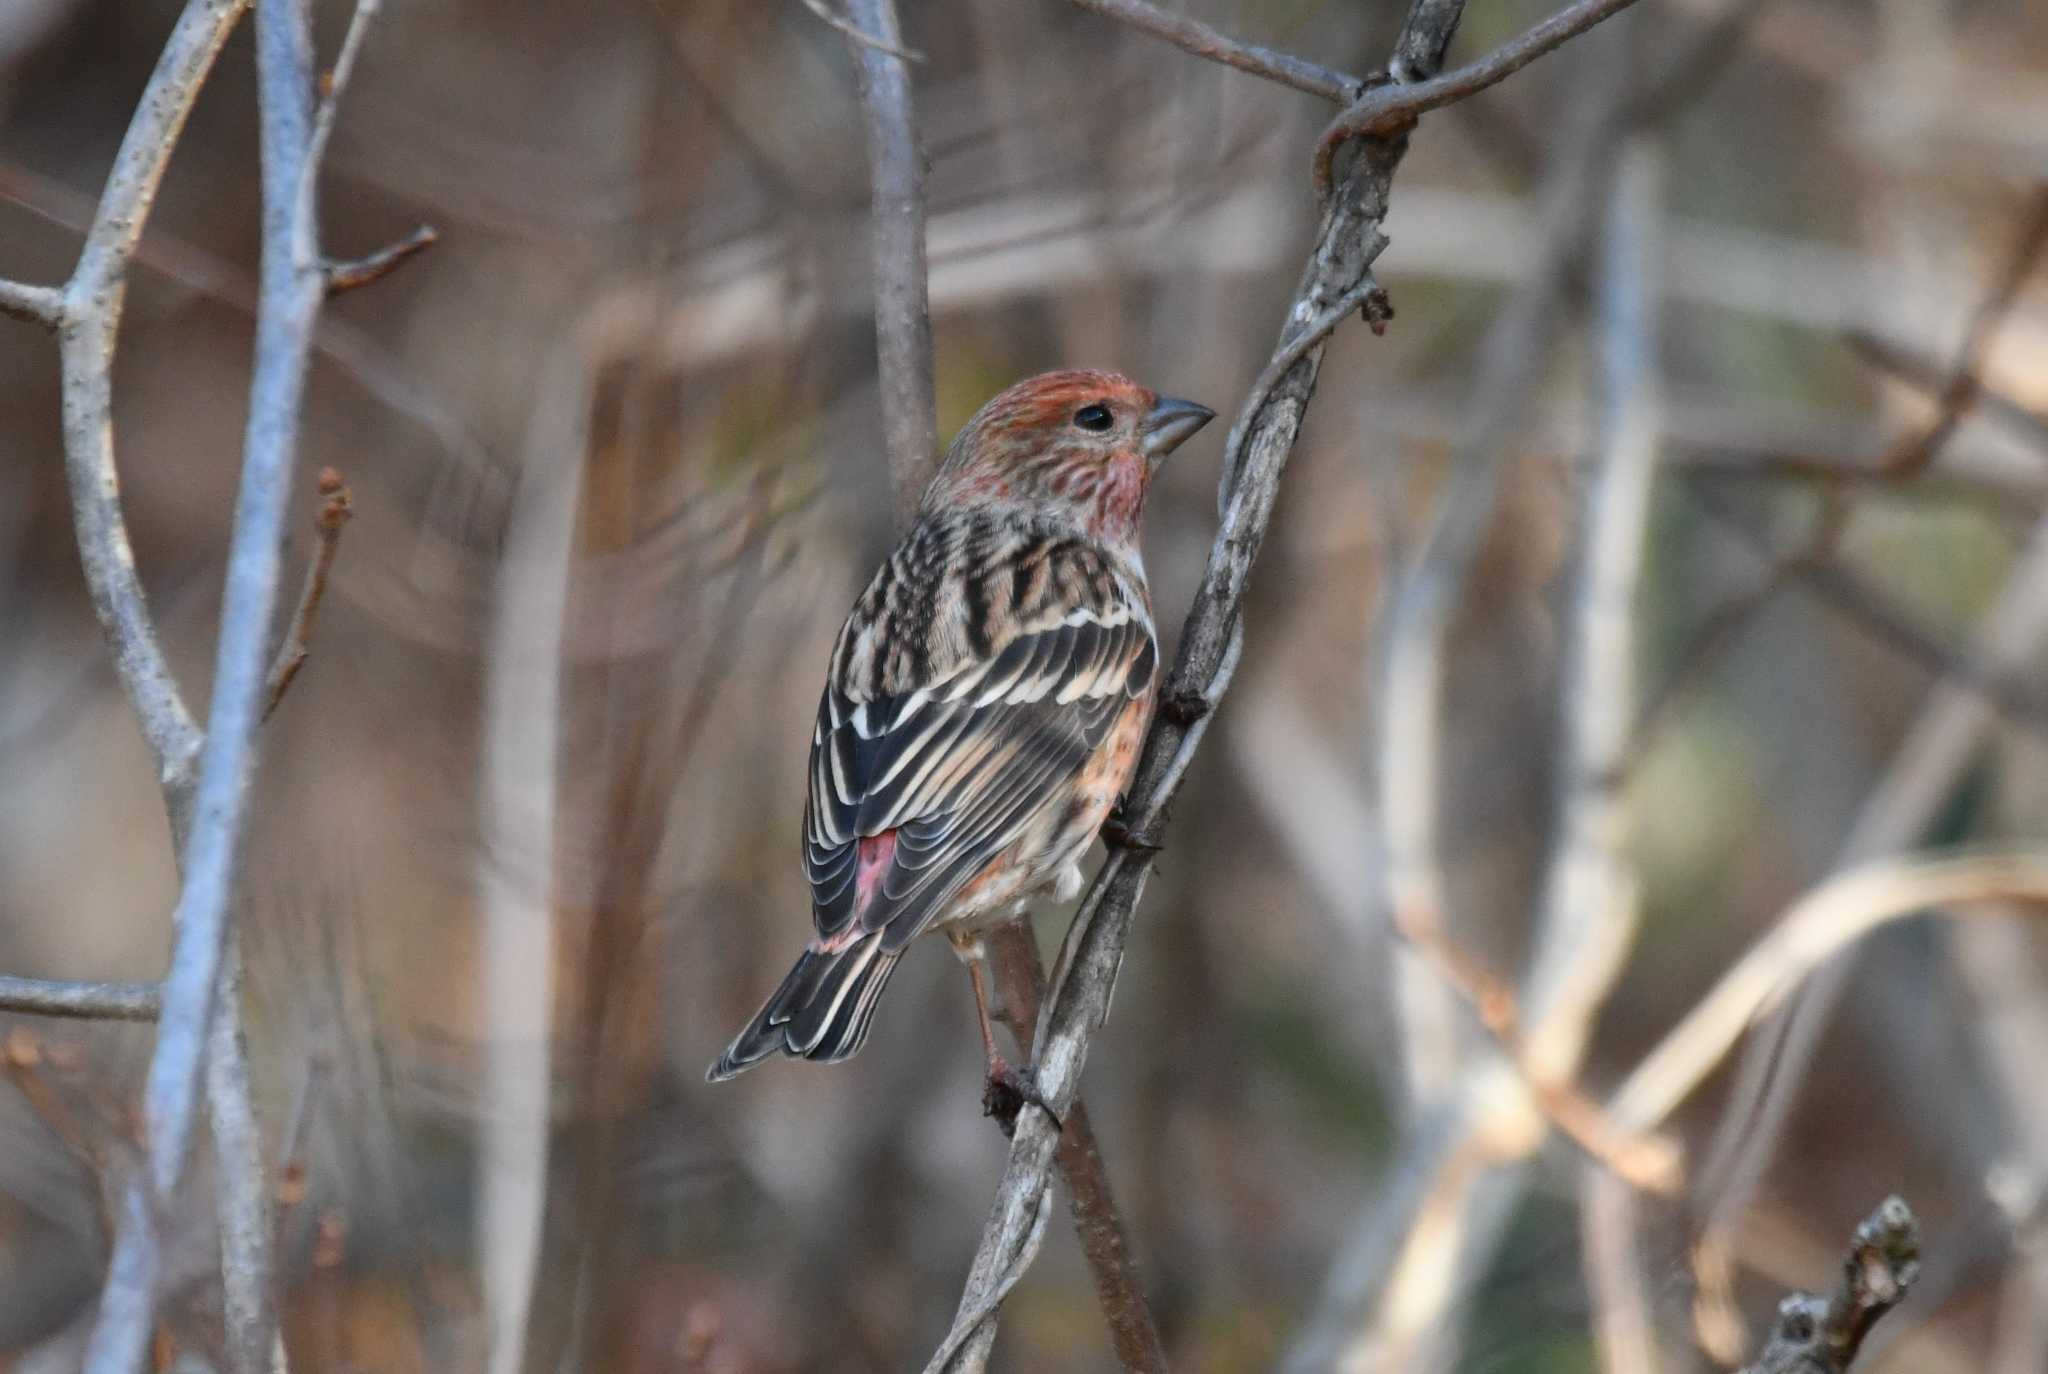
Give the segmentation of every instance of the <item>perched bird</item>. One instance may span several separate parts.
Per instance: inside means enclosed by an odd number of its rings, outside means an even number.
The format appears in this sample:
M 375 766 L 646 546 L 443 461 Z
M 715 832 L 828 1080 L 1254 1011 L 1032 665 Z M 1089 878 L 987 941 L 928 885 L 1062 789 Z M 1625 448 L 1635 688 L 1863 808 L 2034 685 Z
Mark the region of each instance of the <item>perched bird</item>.
M 1159 652 L 1138 537 L 1144 499 L 1157 463 L 1214 417 L 1203 405 L 1161 396 L 1114 372 L 1062 370 L 1020 382 L 988 402 L 955 436 L 910 528 L 857 601 L 838 637 L 813 733 L 803 845 L 816 933 L 788 975 L 707 1073 L 724 1081 L 772 1054 L 838 1061 L 859 1050 L 889 976 L 912 939 L 932 927 L 945 929 L 972 977 L 992 1090 L 1029 1096 L 997 1051 L 989 1023 L 979 937 L 1044 891 L 1064 900 L 1080 888 L 1079 863 L 1127 784 L 1153 703 Z

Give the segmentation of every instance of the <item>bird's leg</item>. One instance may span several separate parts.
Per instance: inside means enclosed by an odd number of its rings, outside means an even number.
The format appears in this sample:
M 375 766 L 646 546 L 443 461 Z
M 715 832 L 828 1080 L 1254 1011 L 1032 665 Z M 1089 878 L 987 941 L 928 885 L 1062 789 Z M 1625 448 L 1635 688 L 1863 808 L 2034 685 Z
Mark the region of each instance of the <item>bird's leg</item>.
M 985 1056 L 986 1076 L 983 1100 L 984 1114 L 996 1119 L 1006 1138 L 1013 1135 L 1017 1116 L 1026 1102 L 1040 1106 L 1061 1130 L 1064 1124 L 1037 1090 L 1030 1070 L 1013 1068 L 998 1049 L 994 1033 L 984 972 L 986 951 L 980 940 L 948 932 L 956 954 L 967 968 L 974 994 L 980 1033 Z
M 1116 806 L 1102 824 L 1101 833 L 1106 845 L 1142 854 L 1160 853 L 1162 848 L 1149 834 L 1133 828 L 1125 818 L 1123 800 L 1119 799 Z

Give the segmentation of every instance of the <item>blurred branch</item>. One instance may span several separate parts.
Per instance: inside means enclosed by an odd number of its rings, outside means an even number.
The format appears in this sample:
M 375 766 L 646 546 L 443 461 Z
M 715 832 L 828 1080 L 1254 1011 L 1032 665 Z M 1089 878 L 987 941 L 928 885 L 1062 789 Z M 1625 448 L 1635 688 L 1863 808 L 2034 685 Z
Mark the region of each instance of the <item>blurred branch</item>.
M 901 54 L 901 33 L 893 0 L 849 0 L 848 11 L 857 30 L 875 42 L 854 41 L 852 50 L 867 130 L 872 192 L 875 315 L 883 428 L 899 519 L 914 511 L 938 455 L 928 290 L 924 161 L 918 138 L 908 63 Z
M 1647 1285 L 1648 1268 L 1639 1249 L 1639 1203 L 1629 1184 L 1616 1173 L 1590 1165 L 1580 1171 L 1580 1204 L 1582 1260 L 1592 1307 L 1594 1336 L 1604 1374 L 1658 1374 L 1656 1330 Z
M 1758 1360 L 1746 1368 L 1743 1374 L 1846 1374 L 1875 1323 L 1903 1300 L 1919 1273 L 1919 1232 L 1917 1222 L 1906 1203 L 1896 1196 L 1887 1198 L 1858 1228 L 1842 1260 L 1842 1277 L 1830 1298 L 1795 1293 L 1779 1305 L 1777 1326 Z
M 422 224 L 404 238 L 361 258 L 341 261 L 330 260 L 323 263 L 324 291 L 329 298 L 372 284 L 384 278 L 439 241 L 438 231 L 432 225 Z
M 144 983 L 59 981 L 0 976 L 0 1011 L 25 1013 L 60 1018 L 153 1021 L 160 1012 L 162 986 L 153 982 Z
M 1119 22 L 1201 57 L 1335 102 L 1356 101 L 1367 84 L 1359 78 L 1292 55 L 1236 40 L 1202 23 L 1143 0 L 1071 0 L 1079 8 Z
M 2048 909 L 2048 856 L 2037 850 L 2014 850 L 1959 856 L 1914 856 L 1859 867 L 1829 879 L 1800 899 L 1671 1031 L 1626 1079 L 1611 1101 L 1612 1115 L 1632 1129 L 1648 1129 L 1662 1122 L 1709 1075 L 1757 1018 L 1779 1004 L 1828 958 L 1880 926 L 1935 908 L 1956 907 L 1966 910 L 2004 903 Z
M 1960 421 L 1975 404 L 1983 388 L 1980 377 L 1991 344 L 2048 242 L 2048 186 L 2037 189 L 2012 246 L 1991 286 L 1973 314 L 1962 347 L 1937 400 L 1936 414 L 1918 433 L 1904 438 L 1877 461 L 1879 470 L 1892 480 L 1909 480 L 1927 468 Z
M 1325 128 L 1317 143 L 1312 163 L 1313 183 L 1318 195 L 1325 198 L 1331 190 L 1333 161 L 1338 146 L 1353 139 L 1394 136 L 1411 126 L 1421 114 L 1463 100 L 1497 83 L 1632 4 L 1635 0 L 1578 0 L 1478 60 L 1439 76 L 1404 59 L 1400 50 L 1388 68 L 1388 82 L 1371 87 Z
M 1380 228 L 1407 140 L 1399 136 L 1369 141 L 1347 165 L 1339 192 L 1326 201 L 1317 241 L 1287 312 L 1275 354 L 1249 395 L 1227 442 L 1220 528 L 1120 816 L 1131 843 L 1114 846 L 1069 930 L 1034 1039 L 1036 1085 L 1056 1116 L 1069 1111 L 1092 1037 L 1103 1021 L 1164 815 L 1235 669 L 1243 645 L 1242 602 L 1318 372 L 1324 339 L 1352 312 L 1365 307 L 1368 320 L 1385 321 L 1384 298 L 1369 269 L 1387 242 Z M 927 1371 L 984 1369 L 995 1334 L 995 1305 L 1030 1261 L 1030 1235 L 1043 1212 L 1057 1129 L 1046 1110 L 1020 1112 L 1006 1170 L 973 1263 L 954 1326 Z M 1415 0 L 1395 49 L 1426 71 L 1436 68 L 1462 11 L 1462 0 Z
M 1950 386 L 1950 372 L 1934 359 L 1859 328 L 1845 336 L 1850 347 L 1867 361 L 1923 389 L 1939 394 Z M 2048 455 L 2048 419 L 1977 377 L 1973 385 L 1974 405 L 2020 433 Z
M 921 52 L 874 36 L 848 20 L 832 12 L 825 0 L 801 0 L 812 14 L 856 44 L 911 63 L 920 63 L 926 60 Z
M 351 495 L 340 474 L 330 466 L 320 472 L 317 487 L 322 501 L 314 522 L 316 541 L 299 599 L 286 636 L 267 675 L 264 720 L 274 713 L 308 656 L 314 624 L 338 548 L 342 532 L 352 515 Z

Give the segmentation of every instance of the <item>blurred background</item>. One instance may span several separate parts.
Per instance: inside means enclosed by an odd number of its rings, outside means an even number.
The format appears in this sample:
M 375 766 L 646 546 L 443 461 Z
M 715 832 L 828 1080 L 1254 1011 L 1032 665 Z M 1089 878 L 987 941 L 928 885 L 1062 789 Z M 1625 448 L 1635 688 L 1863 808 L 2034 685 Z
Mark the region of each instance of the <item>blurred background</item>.
M 334 301 L 321 322 L 301 457 L 342 473 L 355 500 L 309 663 L 268 729 L 241 902 L 259 1102 L 281 1158 L 282 1310 L 298 1371 L 916 1369 L 946 1330 L 1005 1152 L 979 1108 L 982 1072 L 967 981 L 939 945 L 908 958 L 861 1056 L 837 1068 L 778 1063 L 712 1088 L 702 1070 L 781 976 L 809 926 L 796 846 L 810 721 L 832 635 L 891 533 L 874 379 L 865 151 L 846 40 L 795 0 L 387 1 L 347 96 L 323 185 L 326 247 L 352 257 L 431 221 L 441 245 L 385 283 Z M 1448 626 L 1437 819 L 1447 930 L 1473 960 L 1515 982 L 1533 943 L 1552 843 L 1578 503 L 1600 443 L 1603 244 L 1618 143 L 1649 167 L 1650 421 L 1658 466 L 1633 613 L 1637 720 L 1621 781 L 1642 921 L 1580 1075 L 1599 1097 L 1868 825 L 1926 711 L 1959 701 L 1981 724 L 1943 785 L 1892 818 L 1885 850 L 2045 837 L 2048 807 L 2048 582 L 2035 555 L 2048 502 L 2048 268 L 2029 275 L 2048 172 L 2048 10 L 2027 0 L 1674 0 L 1637 9 L 1420 129 L 1396 182 L 1380 276 L 1399 314 L 1385 335 L 1337 333 L 1250 593 L 1244 666 L 1183 791 L 1084 1088 L 1168 1347 L 1186 1371 L 1319 1367 L 1302 1333 L 1372 1312 L 1346 1274 L 1415 1140 L 1419 1034 L 1455 1058 L 1484 1048 L 1468 1018 L 1419 1022 L 1386 912 L 1389 611 L 1447 492 L 1483 530 Z M 1268 356 L 1316 228 L 1307 161 L 1330 107 L 1049 0 L 902 5 L 926 147 L 941 433 L 1010 381 L 1055 366 L 1105 366 L 1232 414 Z M 2035 929 L 1998 919 L 1902 922 L 1867 942 L 1785 1102 L 1746 1184 L 1690 1173 L 1685 1197 L 1643 1204 L 1641 1261 L 1668 1369 L 1704 1369 L 1694 1241 L 1733 1195 L 1728 1292 L 1750 1350 L 1784 1289 L 1828 1284 L 1850 1226 L 1896 1189 L 1927 1225 L 1928 1272 L 1867 1366 L 2011 1373 L 2048 1367 L 2048 982 Z M 175 874 L 152 767 L 92 620 L 69 524 L 51 340 L 11 320 L 0 327 L 0 970 L 44 977 L 152 979 L 163 971 Z M 207 692 L 250 363 L 258 198 L 248 25 L 226 49 L 182 139 L 133 275 L 116 379 L 118 458 L 139 565 L 187 695 Z M 10 1019 L 0 1110 L 0 1369 L 73 1370 L 103 1264 L 102 1203 L 151 1044 L 147 1029 Z M 60 282 L 176 6 L 166 0 L 15 0 L 0 8 L 0 273 Z M 1433 1362 L 1501 1374 L 1595 1369 L 1574 1149 L 1556 1139 L 1496 1180 L 1435 1326 Z M 1004 1311 L 998 1369 L 1113 1369 L 1081 1254 L 1062 1216 Z M 1404 4 L 1188 0 L 1224 30 L 1361 74 L 1384 60 Z M 1213 538 L 1221 424 L 1177 454 L 1151 500 L 1147 556 L 1171 641 Z M 215 1350 L 220 1317 L 203 1177 L 178 1234 L 163 1352 Z M 1475 56 L 1542 17 L 1546 3 L 1472 0 L 1451 60 Z M 1695 1159 L 1711 1159 L 1740 1065 L 1733 1059 L 1673 1123 Z M 322 52 L 332 54 L 349 7 L 320 0 Z M 313 548 L 310 480 L 292 566 Z M 1070 913 L 1038 912 L 1048 951 Z

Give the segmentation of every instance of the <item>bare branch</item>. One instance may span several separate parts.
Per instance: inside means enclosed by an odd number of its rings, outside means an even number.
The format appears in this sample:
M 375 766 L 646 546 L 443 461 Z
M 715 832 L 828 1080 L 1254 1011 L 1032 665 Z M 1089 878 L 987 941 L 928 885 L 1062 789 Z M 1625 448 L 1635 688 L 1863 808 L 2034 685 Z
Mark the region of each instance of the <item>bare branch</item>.
M 1358 99 L 1367 84 L 1358 77 L 1295 56 L 1236 40 L 1202 23 L 1143 0 L 1071 0 L 1079 8 L 1122 23 L 1198 56 L 1335 102 L 1349 102 Z
M 210 714 L 187 826 L 181 824 L 183 882 L 175 920 L 175 939 L 144 1102 L 150 1149 L 144 1176 L 129 1187 L 85 1366 L 93 1374 L 127 1374 L 137 1366 L 148 1339 L 159 1265 L 155 1213 L 184 1177 L 206 1062 L 223 1161 L 251 1175 L 223 1181 L 223 1217 L 237 1249 L 224 1255 L 237 1371 L 263 1368 L 272 1352 L 267 1270 L 267 1200 L 233 1008 L 238 996 L 238 962 L 228 918 L 239 863 L 267 679 L 267 639 L 281 579 L 282 549 L 306 370 L 325 284 L 314 219 L 318 160 L 374 3 L 367 0 L 356 9 L 327 97 L 315 114 L 310 15 L 300 0 L 260 0 L 256 33 L 264 216 L 256 349 L 240 491 L 230 547 Z M 182 21 L 234 13 L 236 5 L 195 3 Z M 118 499 L 109 482 L 100 497 L 118 530 Z M 129 139 L 156 118 L 147 99 Z M 131 613 L 148 626 L 137 589 Z M 137 222 L 125 234 L 127 253 L 141 229 Z M 81 546 L 91 548 L 81 503 Z M 173 122 L 156 153 L 167 158 Z M 130 688 L 146 721 L 145 697 Z
M 339 473 L 331 467 L 322 469 L 317 484 L 323 502 L 315 518 L 316 543 L 288 633 L 266 678 L 267 695 L 264 716 L 265 721 L 274 713 L 309 654 L 314 623 L 339 546 L 341 534 L 352 514 L 351 495 Z
M 62 289 L 0 280 L 0 313 L 27 322 L 40 324 L 51 329 L 57 329 L 63 322 L 65 301 Z
M 1319 196 L 1327 196 L 1332 183 L 1332 162 L 1338 145 L 1357 138 L 1394 136 L 1408 129 L 1422 113 L 1463 100 L 1501 81 L 1632 4 L 1635 0 L 1578 0 L 1481 58 L 1440 76 L 1431 76 L 1398 58 L 1389 66 L 1389 82 L 1370 88 L 1327 126 L 1317 143 L 1312 164 L 1313 183 Z
M 1601 1369 L 1607 1374 L 1658 1374 L 1656 1330 L 1645 1276 L 1651 1271 L 1639 1251 L 1639 1202 L 1624 1179 L 1605 1169 L 1589 1167 L 1581 1171 L 1580 1192 L 1583 1265 L 1592 1302 L 1594 1331 Z
M 1843 1258 L 1843 1276 L 1829 1298 L 1796 1293 L 1780 1303 L 1777 1326 L 1757 1362 L 1745 1368 L 1744 1374 L 1846 1374 L 1875 1323 L 1903 1300 L 1919 1273 L 1919 1226 L 1912 1212 L 1900 1197 L 1888 1197 L 1858 1228 Z
M 833 12 L 823 0 L 803 0 L 805 7 L 815 16 L 853 42 L 907 62 L 920 63 L 926 60 L 924 54 L 914 49 L 885 41 L 865 31 L 849 20 Z
M 1128 1237 L 1113 1195 L 1085 1103 L 1076 1097 L 1065 1114 L 1055 1157 L 1068 1189 L 1072 1218 L 1090 1269 L 1115 1352 L 1124 1369 L 1132 1371 L 1165 1371 L 1167 1361 L 1156 1323 L 1130 1255 Z M 1041 1015 L 1047 977 L 1029 924 L 1009 922 L 989 935 L 987 943 L 1004 1018 L 1028 1063 L 1031 1056 L 1031 1035 Z
M 1326 335 L 1376 293 L 1370 267 L 1387 241 L 1379 229 L 1406 141 L 1399 138 L 1375 144 L 1348 166 L 1341 191 L 1327 202 L 1317 240 L 1284 321 L 1273 361 L 1245 405 L 1227 443 L 1221 527 L 1181 638 L 1179 652 L 1127 794 L 1122 820 L 1139 845 L 1113 847 L 1068 933 L 1035 1038 L 1037 1088 L 1058 1114 L 1070 1109 L 1092 1035 L 1103 1024 L 1134 910 L 1149 874 L 1151 850 L 1170 802 L 1226 688 L 1242 647 L 1242 602 L 1249 573 L 1259 551 L 1317 374 Z M 995 1303 L 1030 1262 L 1030 1238 L 1044 1207 L 1057 1130 L 1045 1111 L 1026 1109 L 1018 1118 L 1008 1164 L 973 1264 L 953 1329 L 930 1370 L 981 1370 L 993 1343 Z M 1396 50 L 1438 62 L 1462 11 L 1462 0 L 1417 0 L 1408 13 Z
M 872 194 L 875 311 L 883 427 L 899 518 L 914 510 L 937 457 L 937 446 L 925 225 L 924 156 L 918 140 L 908 65 L 899 54 L 901 35 L 893 0 L 850 0 L 849 11 L 856 28 L 878 42 L 854 41 L 852 49 L 867 128 Z
M 1935 908 L 1990 909 L 2003 902 L 2048 909 L 2048 855 L 2024 850 L 1960 856 L 1917 856 L 1855 868 L 1825 882 L 1798 901 L 1628 1076 L 1610 1103 L 1612 1115 L 1631 1129 L 1649 1129 L 1661 1123 L 1709 1075 L 1757 1018 L 1781 1002 L 1826 959 L 1883 924 Z
M 147 1021 L 156 1020 L 161 1004 L 161 986 L 155 983 L 60 981 L 0 976 L 0 1010 L 60 1018 Z
M 325 294 L 329 298 L 370 285 L 386 277 L 439 241 L 439 233 L 432 225 L 422 224 L 404 238 L 361 258 L 341 261 L 328 261 L 323 265 Z
M 63 423 L 67 471 L 80 556 L 96 616 L 111 647 L 120 680 L 154 755 L 177 830 L 188 802 L 201 736 L 181 698 L 150 618 L 122 514 L 113 444 L 112 371 L 129 267 L 177 138 L 217 54 L 246 5 L 246 0 L 190 0 L 172 32 L 125 134 L 64 295 L 61 340 Z

